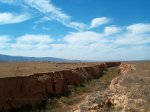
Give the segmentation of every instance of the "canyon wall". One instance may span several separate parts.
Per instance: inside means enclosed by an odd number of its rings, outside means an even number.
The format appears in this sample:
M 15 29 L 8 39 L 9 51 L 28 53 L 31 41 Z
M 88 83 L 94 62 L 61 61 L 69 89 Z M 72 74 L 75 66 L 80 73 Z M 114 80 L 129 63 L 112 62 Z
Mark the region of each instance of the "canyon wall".
M 37 73 L 29 76 L 19 77 L 0 78 L 0 111 L 7 111 L 13 109 L 17 109 L 28 106 L 36 106 L 41 104 L 45 99 L 45 97 L 49 96 L 50 95 L 59 95 L 68 94 L 69 92 L 68 85 L 80 85 L 86 81 L 90 80 L 91 79 L 95 79 L 100 77 L 103 75 L 103 71 L 110 67 L 120 66 L 120 62 L 111 62 L 109 63 L 104 63 L 99 65 L 88 67 L 80 67 L 70 70 L 59 71 L 46 73 Z

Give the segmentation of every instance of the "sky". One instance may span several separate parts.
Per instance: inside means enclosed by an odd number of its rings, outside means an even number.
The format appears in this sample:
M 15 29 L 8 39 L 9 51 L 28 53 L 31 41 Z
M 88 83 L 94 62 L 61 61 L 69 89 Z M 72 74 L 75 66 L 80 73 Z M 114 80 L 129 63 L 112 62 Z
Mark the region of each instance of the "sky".
M 61 58 L 82 60 L 101 61 L 126 60 L 150 60 L 150 13 L 149 15 L 150 7 L 150 0 L 0 0 L 0 54 L 14 55 L 19 56 L 48 57 L 56 57 Z

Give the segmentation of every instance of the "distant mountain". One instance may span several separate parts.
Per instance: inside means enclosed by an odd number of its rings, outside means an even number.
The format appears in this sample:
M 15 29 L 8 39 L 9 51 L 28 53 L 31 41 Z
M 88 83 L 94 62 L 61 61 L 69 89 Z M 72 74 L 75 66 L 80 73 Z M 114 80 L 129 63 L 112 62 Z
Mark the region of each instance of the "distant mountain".
M 24 62 L 27 61 L 43 61 L 58 62 L 74 62 L 78 60 L 69 60 L 61 58 L 49 57 L 31 57 L 17 56 L 13 56 L 0 54 L 0 61 L 6 61 L 10 62 L 15 61 L 19 62 L 24 61 Z

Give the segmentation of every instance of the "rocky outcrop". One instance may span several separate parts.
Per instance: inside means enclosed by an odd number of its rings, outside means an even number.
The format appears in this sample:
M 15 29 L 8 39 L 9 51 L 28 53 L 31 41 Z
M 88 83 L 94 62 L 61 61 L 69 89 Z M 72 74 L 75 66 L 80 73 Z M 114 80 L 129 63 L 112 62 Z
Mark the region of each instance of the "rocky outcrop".
M 121 63 L 119 67 L 120 71 L 120 73 L 124 75 L 128 73 L 129 71 L 136 70 L 135 66 L 131 64 L 123 63 Z
M 112 63 L 103 63 L 103 64 L 90 67 L 79 67 L 75 69 L 69 70 L 59 71 L 55 72 L 43 73 L 37 73 L 29 76 L 23 77 L 16 77 L 4 78 L 0 78 L 0 111 L 8 111 L 8 110 L 20 108 L 26 106 L 33 106 L 41 104 L 45 97 L 49 95 L 57 95 L 68 94 L 69 91 L 68 86 L 69 85 L 79 85 L 86 81 L 94 78 L 98 78 L 103 75 L 103 71 L 108 68 L 111 67 L 118 66 L 121 64 L 116 62 Z

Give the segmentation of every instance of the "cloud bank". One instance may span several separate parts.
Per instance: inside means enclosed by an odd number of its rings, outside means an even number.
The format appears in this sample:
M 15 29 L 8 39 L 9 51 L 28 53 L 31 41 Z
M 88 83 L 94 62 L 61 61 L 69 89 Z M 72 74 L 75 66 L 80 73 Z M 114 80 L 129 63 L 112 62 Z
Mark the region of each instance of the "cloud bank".
M 138 23 L 139 24 L 134 24 L 124 27 L 110 26 L 106 26 L 102 32 L 87 31 L 77 32 L 71 32 L 62 38 L 58 40 L 54 37 L 52 37 L 49 35 L 39 35 L 33 34 L 23 35 L 19 37 L 12 43 L 10 40 L 9 36 L 1 36 L 0 39 L 0 43 L 7 44 L 7 48 L 9 47 L 9 49 L 4 48 L 5 46 L 2 47 L 0 53 L 19 55 L 20 54 L 26 56 L 48 56 L 61 57 L 70 59 L 74 59 L 95 60 L 110 60 L 108 59 L 117 60 L 124 60 L 145 59 L 149 59 L 150 55 L 150 24 Z M 134 26 L 139 26 L 137 27 Z M 139 31 L 140 28 L 140 33 Z

